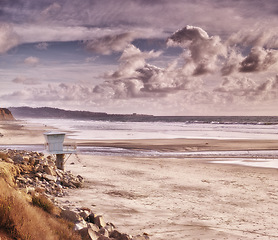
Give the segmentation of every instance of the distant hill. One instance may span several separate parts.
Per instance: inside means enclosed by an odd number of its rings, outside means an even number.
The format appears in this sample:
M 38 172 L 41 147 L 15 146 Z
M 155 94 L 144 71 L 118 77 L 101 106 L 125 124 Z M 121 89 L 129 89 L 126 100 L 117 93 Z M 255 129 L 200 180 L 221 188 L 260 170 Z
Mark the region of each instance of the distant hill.
M 37 108 L 25 107 L 11 107 L 9 108 L 14 116 L 19 119 L 22 118 L 58 118 L 81 119 L 91 119 L 98 120 L 131 121 L 139 121 L 145 118 L 151 117 L 151 115 L 129 114 L 110 114 L 103 112 L 78 111 L 65 110 L 56 108 L 44 107 Z
M 10 120 L 15 120 L 15 119 L 10 110 L 6 108 L 0 108 L 0 121 L 1 121 L 5 120 L 3 121 Z

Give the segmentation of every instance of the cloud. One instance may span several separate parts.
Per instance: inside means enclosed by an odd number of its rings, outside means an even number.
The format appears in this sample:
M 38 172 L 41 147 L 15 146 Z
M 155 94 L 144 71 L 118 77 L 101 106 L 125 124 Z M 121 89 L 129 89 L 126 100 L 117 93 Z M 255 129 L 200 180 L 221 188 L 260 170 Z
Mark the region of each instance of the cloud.
M 7 52 L 7 51 L 16 46 L 19 42 L 19 38 L 17 34 L 14 31 L 12 26 L 8 24 L 4 23 L 0 23 L 0 54 Z
M 157 67 L 146 62 L 149 58 L 158 58 L 163 52 L 156 52 L 152 51 L 148 52 L 142 52 L 133 45 L 130 44 L 124 51 L 119 60 L 119 69 L 113 72 L 105 74 L 104 77 L 106 79 L 105 83 L 97 85 L 94 89 L 94 93 L 102 94 L 109 93 L 109 97 L 114 98 L 131 98 L 154 97 L 163 97 L 181 90 L 189 90 L 198 88 L 200 84 L 197 79 L 191 80 L 184 69 L 177 66 L 176 61 L 164 68 Z
M 23 77 L 23 76 L 19 76 L 12 80 L 13 83 L 21 84 L 26 85 L 37 85 L 41 83 L 37 80 L 38 79 Z
M 54 16 L 55 14 L 59 14 L 58 13 L 61 8 L 61 5 L 55 2 L 51 4 L 42 11 L 41 14 L 45 16 Z
M 273 27 L 262 27 L 258 24 L 255 24 L 255 27 L 249 28 L 244 28 L 237 32 L 232 34 L 227 41 L 227 44 L 231 46 L 236 45 L 250 46 L 255 47 L 274 48 L 278 48 L 278 37 L 277 30 L 278 30 L 277 26 Z
M 27 58 L 24 60 L 24 63 L 31 66 L 35 66 L 40 62 L 39 58 L 31 56 Z
M 49 45 L 49 44 L 45 42 L 40 42 L 42 43 L 38 43 L 35 47 L 40 50 L 47 50 L 47 49 Z
M 226 56 L 226 48 L 221 42 L 220 38 L 217 36 L 210 37 L 204 30 L 198 27 L 191 26 L 187 26 L 182 29 L 177 31 L 168 38 L 167 43 L 168 46 L 181 47 L 187 51 L 188 53 L 185 60 L 189 63 L 191 62 L 195 64 L 195 67 L 193 75 L 201 75 L 213 72 L 216 68 L 217 61 L 220 56 Z
M 120 52 L 124 50 L 128 44 L 132 42 L 133 41 L 135 37 L 133 33 L 120 33 L 122 34 L 112 35 L 108 35 L 103 37 L 88 41 L 85 41 L 85 43 L 86 49 L 100 54 L 107 55 L 111 54 L 113 52 Z
M 214 89 L 214 93 L 218 93 L 220 98 L 225 99 L 229 98 L 231 102 L 232 101 L 248 101 L 258 102 L 264 100 L 270 100 L 277 99 L 278 95 L 278 75 L 274 76 L 263 81 L 257 81 L 253 79 L 246 77 L 238 77 L 240 78 L 232 77 L 228 77 L 224 79 L 220 86 Z
M 273 65 L 278 62 L 278 51 L 276 50 L 266 50 L 262 48 L 256 47 L 257 48 L 252 48 L 252 49 L 248 56 L 241 62 L 240 66 L 239 71 L 243 72 L 247 72 L 264 71 L 266 70 Z

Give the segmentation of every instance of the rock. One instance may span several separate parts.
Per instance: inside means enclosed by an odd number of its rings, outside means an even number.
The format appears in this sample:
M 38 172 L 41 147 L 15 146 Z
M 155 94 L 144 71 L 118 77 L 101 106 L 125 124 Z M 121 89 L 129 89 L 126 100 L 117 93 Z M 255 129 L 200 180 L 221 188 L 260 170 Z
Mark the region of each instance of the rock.
M 14 163 L 14 161 L 10 158 L 8 157 L 5 161 L 9 163 L 15 164 Z
M 48 181 L 51 181 L 56 182 L 57 181 L 57 177 L 50 175 L 46 174 L 42 174 L 42 177 Z
M 27 179 L 26 179 L 23 177 L 17 177 L 17 182 L 18 180 L 21 184 L 22 183 L 26 184 L 27 183 Z
M 98 233 L 89 228 L 84 228 L 80 230 L 77 232 L 81 235 L 82 239 L 83 240 L 98 240 L 100 236 L 99 235 Z
M 15 119 L 12 114 L 10 110 L 6 108 L 0 108 L 0 120 L 6 120 L 4 121 L 9 120 L 9 121 L 11 120 L 15 120 Z
M 95 215 L 96 214 L 92 213 L 88 216 L 88 220 L 89 222 L 94 224 Z
M 103 228 L 102 227 L 99 231 L 100 234 L 106 237 L 109 237 L 109 233 L 107 229 Z
M 98 232 L 100 230 L 98 226 L 92 223 L 87 223 L 88 228 L 91 228 L 93 231 Z
M 45 173 L 52 176 L 56 176 L 56 173 L 50 166 L 46 165 L 42 167 L 44 168 L 43 169 Z
M 108 232 L 109 234 L 114 231 L 115 227 L 112 223 L 107 223 L 105 227 L 104 227 Z
M 62 210 L 60 214 L 61 217 L 69 221 L 74 223 L 82 221 L 82 219 L 79 215 L 79 214 L 73 211 L 67 210 Z
M 106 223 L 101 215 L 99 215 L 95 217 L 94 220 L 94 224 L 95 224 L 100 228 L 104 228 L 106 225 Z
M 131 237 L 129 235 L 121 233 L 116 230 L 112 231 L 114 232 L 111 232 L 109 237 L 112 238 L 116 239 L 117 240 L 131 240 Z
M 21 163 L 23 161 L 23 157 L 21 155 L 18 155 L 14 156 L 12 160 L 16 163 Z
M 85 221 L 80 221 L 76 223 L 75 222 L 74 230 L 76 231 L 80 230 L 84 228 L 87 228 L 87 225 Z
M 36 172 L 35 175 L 36 177 L 41 178 L 42 178 L 42 173 L 38 172 Z
M 41 187 L 39 187 L 39 186 L 35 188 L 35 191 L 39 193 L 44 193 L 45 192 L 45 188 Z
M 101 236 L 97 239 L 100 240 L 110 240 L 111 238 L 103 236 Z
M 150 240 L 149 236 L 148 235 L 144 233 L 143 235 L 139 235 L 132 237 L 132 239 L 130 240 Z
M 89 217 L 90 213 L 91 212 L 84 210 L 86 211 L 82 211 L 78 214 L 85 220 Z

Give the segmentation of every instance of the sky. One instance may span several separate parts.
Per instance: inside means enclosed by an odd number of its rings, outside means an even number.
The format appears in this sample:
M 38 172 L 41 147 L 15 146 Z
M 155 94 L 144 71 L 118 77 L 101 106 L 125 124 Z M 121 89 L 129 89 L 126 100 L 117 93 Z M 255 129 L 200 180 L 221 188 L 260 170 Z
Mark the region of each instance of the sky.
M 161 115 L 278 115 L 278 0 L 111 0 L 0 0 L 0 107 L 16 107 L 20 106 L 41 107 L 53 107 L 71 110 L 84 110 L 88 111 L 127 114 L 131 113 Z

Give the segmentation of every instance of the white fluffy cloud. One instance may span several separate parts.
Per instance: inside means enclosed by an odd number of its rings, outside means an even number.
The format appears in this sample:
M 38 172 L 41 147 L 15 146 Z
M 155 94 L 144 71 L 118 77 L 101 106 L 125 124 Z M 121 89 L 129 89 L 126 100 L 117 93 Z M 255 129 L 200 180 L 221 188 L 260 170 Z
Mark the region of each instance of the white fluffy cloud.
M 32 66 L 37 66 L 35 65 L 39 64 L 40 61 L 39 58 L 31 56 L 27 58 L 24 60 L 25 65 L 26 64 Z
M 177 31 L 168 39 L 167 44 L 170 46 L 179 46 L 189 51 L 188 57 L 187 55 L 186 60 L 195 64 L 194 75 L 201 75 L 207 73 L 213 72 L 217 66 L 218 57 L 226 55 L 226 48 L 221 42 L 220 38 L 217 36 L 210 37 L 204 30 L 198 27 L 191 26 L 187 26 L 182 29 Z

